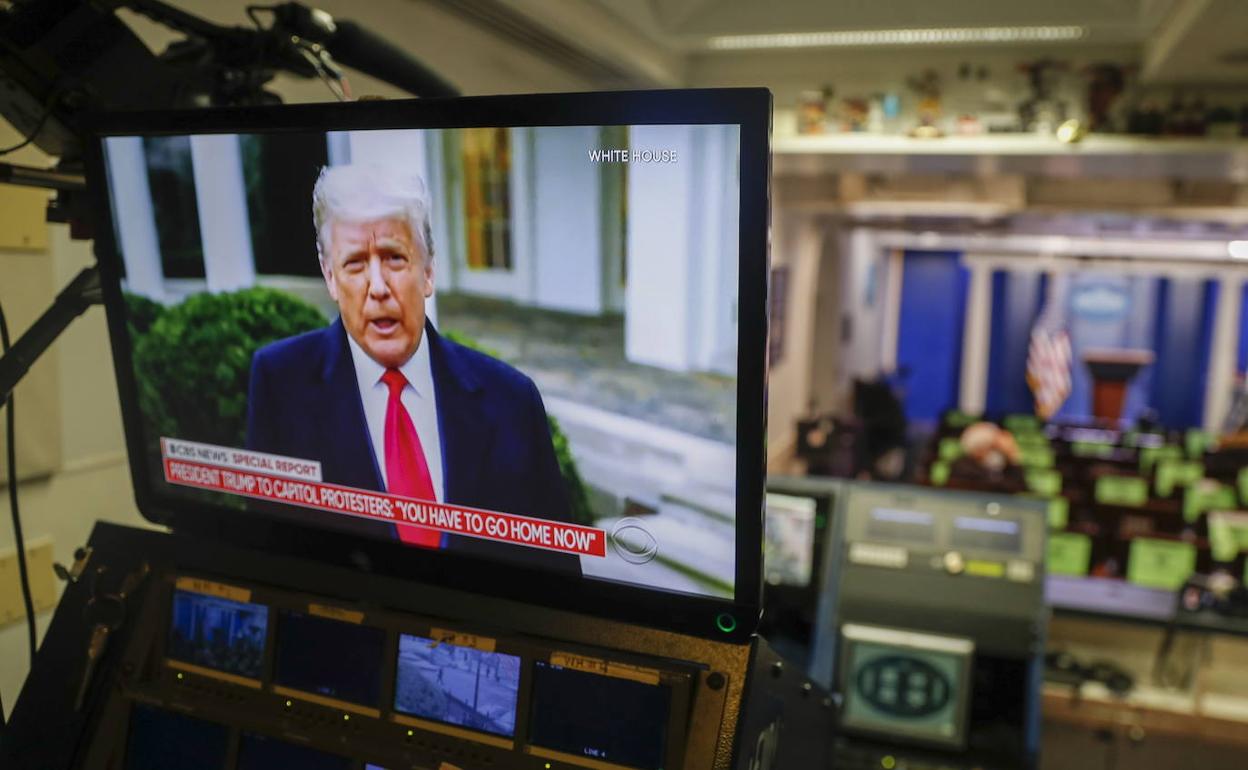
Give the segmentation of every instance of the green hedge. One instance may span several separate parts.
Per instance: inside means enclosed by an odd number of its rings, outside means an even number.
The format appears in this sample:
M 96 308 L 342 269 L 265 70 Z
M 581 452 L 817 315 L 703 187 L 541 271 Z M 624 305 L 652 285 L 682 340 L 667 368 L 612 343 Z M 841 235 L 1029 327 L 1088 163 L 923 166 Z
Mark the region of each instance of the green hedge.
M 133 353 L 135 369 L 143 374 L 138 380 L 140 406 L 153 436 L 170 436 L 226 446 L 244 446 L 246 435 L 247 397 L 251 360 L 256 350 L 272 342 L 325 326 L 327 320 L 317 308 L 283 291 L 259 287 L 234 292 L 192 295 L 183 302 L 160 311 L 145 334 L 139 334 Z M 141 313 L 151 309 L 131 299 L 131 307 Z M 137 332 L 139 327 L 136 316 L 132 323 Z
M 141 295 L 125 292 L 124 297 L 127 307 L 127 323 L 131 340 L 135 342 L 149 331 L 151 327 L 164 311 L 164 306 L 153 300 Z

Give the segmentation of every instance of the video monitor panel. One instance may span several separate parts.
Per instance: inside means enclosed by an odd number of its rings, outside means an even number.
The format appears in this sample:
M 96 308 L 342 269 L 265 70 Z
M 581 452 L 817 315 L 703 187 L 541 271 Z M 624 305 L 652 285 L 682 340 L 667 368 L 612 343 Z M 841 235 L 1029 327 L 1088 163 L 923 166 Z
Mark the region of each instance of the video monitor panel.
M 811 583 L 814 565 L 817 502 L 814 498 L 769 492 L 766 497 L 766 532 L 764 559 L 765 578 L 768 584 L 798 587 L 806 587 Z
M 397 712 L 507 737 L 514 737 L 521 666 L 520 656 L 481 650 L 413 635 L 400 634 L 394 708 Z
M 553 750 L 563 755 L 644 770 L 659 770 L 665 766 L 672 701 L 672 689 L 656 680 L 643 682 L 641 677 L 609 676 L 538 660 L 534 667 L 529 732 L 530 746 Z
M 179 668 L 189 668 L 198 672 L 232 679 L 236 677 L 258 683 L 262 675 L 269 611 L 267 606 L 184 590 L 176 590 L 173 595 L 170 626 L 167 639 L 166 658 Z
M 300 697 L 327 700 L 329 705 L 356 706 L 365 707 L 370 713 L 380 708 L 381 675 L 386 633 L 380 628 L 293 611 L 281 611 L 278 618 L 274 674 L 275 691 Z
M 1023 526 L 1018 520 L 972 516 L 958 516 L 954 518 L 951 541 L 957 548 L 974 549 L 1006 553 L 1017 553 L 1022 549 L 1023 533 Z
M 163 709 L 135 704 L 130 711 L 124 770 L 166 770 L 172 766 L 183 770 L 225 770 L 229 745 L 229 727 Z
M 273 770 L 277 768 L 286 768 L 302 770 L 354 770 L 355 764 L 352 759 L 340 756 L 265 736 L 245 732 L 241 737 L 236 770 Z
M 138 495 L 142 508 L 182 509 L 180 515 L 261 516 L 408 545 L 419 562 L 447 552 L 574 578 L 623 599 L 638 589 L 749 606 L 758 602 L 761 521 L 768 96 L 751 92 L 474 99 L 450 106 L 417 103 L 325 106 L 318 120 L 275 111 L 210 120 L 190 115 L 108 130 L 101 141 L 101 253 Z M 657 502 L 640 517 L 635 501 Z M 577 124 L 598 111 L 602 122 Z
M 972 640 L 847 623 L 842 629 L 844 641 L 840 687 L 843 699 L 840 724 L 848 730 L 901 738 L 919 743 L 959 748 L 965 744 L 970 682 L 969 676 L 974 648 Z
M 930 512 L 880 507 L 869 512 L 866 534 L 873 539 L 883 541 L 895 541 L 919 543 L 932 543 L 936 538 L 935 518 Z

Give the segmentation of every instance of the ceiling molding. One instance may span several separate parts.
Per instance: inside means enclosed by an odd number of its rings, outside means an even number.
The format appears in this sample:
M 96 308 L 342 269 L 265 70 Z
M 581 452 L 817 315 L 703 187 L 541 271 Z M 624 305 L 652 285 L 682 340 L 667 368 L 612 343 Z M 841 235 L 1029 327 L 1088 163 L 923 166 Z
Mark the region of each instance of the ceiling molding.
M 661 46 L 600 5 L 572 0 L 476 0 L 468 4 L 450 0 L 428 0 L 501 37 L 521 45 L 531 52 L 607 87 L 677 87 L 684 84 L 684 63 L 682 58 Z

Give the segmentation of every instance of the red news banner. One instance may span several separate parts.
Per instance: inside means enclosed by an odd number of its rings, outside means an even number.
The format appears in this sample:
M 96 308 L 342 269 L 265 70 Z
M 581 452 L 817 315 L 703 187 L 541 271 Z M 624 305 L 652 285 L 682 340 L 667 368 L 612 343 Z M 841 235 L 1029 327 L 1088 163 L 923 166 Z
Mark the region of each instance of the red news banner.
M 530 517 L 414 499 L 321 482 L 321 468 L 318 462 L 162 437 L 161 448 L 165 479 L 168 483 L 286 503 L 390 523 L 400 526 L 411 526 L 561 552 L 606 558 L 606 532 L 600 529 Z

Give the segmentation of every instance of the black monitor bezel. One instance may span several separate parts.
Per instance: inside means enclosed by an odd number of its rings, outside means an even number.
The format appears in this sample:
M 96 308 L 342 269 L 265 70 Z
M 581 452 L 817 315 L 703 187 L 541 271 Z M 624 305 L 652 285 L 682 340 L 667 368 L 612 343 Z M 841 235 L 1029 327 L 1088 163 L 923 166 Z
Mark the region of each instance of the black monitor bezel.
M 95 240 L 137 507 L 147 521 L 285 555 L 299 555 L 418 582 L 436 584 L 726 641 L 747 643 L 757 627 L 762 605 L 762 561 L 767 314 L 769 275 L 771 93 L 755 88 L 526 95 L 119 113 L 93 115 L 85 156 Z M 108 136 L 319 131 L 362 129 L 633 125 L 740 125 L 740 175 L 737 421 L 735 598 L 728 600 L 588 579 L 570 583 L 563 576 L 457 554 L 439 553 L 428 559 L 404 559 L 412 552 L 399 544 L 304 526 L 260 513 L 242 513 L 222 506 L 189 501 L 157 491 L 145 460 L 143 435 L 120 280 L 121 262 L 113 226 L 102 142 Z

